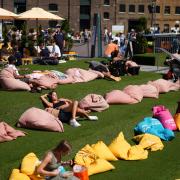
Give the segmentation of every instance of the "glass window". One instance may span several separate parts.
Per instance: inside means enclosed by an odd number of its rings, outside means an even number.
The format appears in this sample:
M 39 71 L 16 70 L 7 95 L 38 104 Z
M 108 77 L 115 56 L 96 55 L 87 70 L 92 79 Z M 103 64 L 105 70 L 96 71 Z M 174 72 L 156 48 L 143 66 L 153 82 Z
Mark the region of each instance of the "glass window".
M 164 24 L 164 28 L 163 32 L 165 33 L 169 33 L 170 28 L 169 24 Z
M 175 10 L 175 14 L 180 14 L 180 7 L 176 7 Z
M 14 12 L 18 14 L 26 11 L 26 0 L 14 0 Z
M 135 5 L 129 5 L 129 11 L 130 13 L 134 13 L 135 11 Z
M 126 5 L 124 4 L 120 4 L 119 7 L 119 12 L 126 12 Z
M 110 5 L 110 1 L 108 0 L 104 0 L 104 5 Z
M 104 19 L 109 19 L 109 12 L 104 12 Z
M 49 4 L 49 11 L 58 11 L 58 5 L 56 4 Z
M 144 13 L 144 5 L 139 5 L 138 8 L 138 12 L 140 13 Z
M 164 9 L 164 14 L 170 14 L 170 6 L 165 6 Z
M 160 6 L 156 6 L 148 5 L 149 14 L 150 13 L 160 13 Z M 155 7 L 156 7 L 156 8 L 155 9 Z

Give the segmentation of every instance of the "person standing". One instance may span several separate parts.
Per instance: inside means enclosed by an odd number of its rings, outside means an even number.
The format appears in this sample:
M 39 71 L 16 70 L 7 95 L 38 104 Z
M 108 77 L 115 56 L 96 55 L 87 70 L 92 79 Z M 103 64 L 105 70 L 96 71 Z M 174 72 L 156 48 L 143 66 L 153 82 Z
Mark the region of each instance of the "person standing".
M 61 57 L 62 57 L 65 45 L 65 40 L 64 33 L 63 33 L 60 25 L 58 23 L 56 26 L 56 30 L 54 34 L 53 35 L 56 43 L 59 47 L 61 53 Z

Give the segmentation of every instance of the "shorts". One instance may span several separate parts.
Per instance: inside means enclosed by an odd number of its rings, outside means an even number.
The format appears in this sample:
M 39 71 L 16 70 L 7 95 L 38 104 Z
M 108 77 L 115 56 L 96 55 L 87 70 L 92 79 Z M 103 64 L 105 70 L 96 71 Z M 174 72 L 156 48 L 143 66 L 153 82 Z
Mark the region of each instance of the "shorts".
M 70 121 L 72 117 L 72 113 L 70 112 L 66 112 L 62 110 L 60 110 L 59 113 L 58 118 L 59 118 L 61 122 L 65 123 L 69 123 L 69 121 Z
M 29 84 L 29 78 L 21 78 L 20 80 L 28 84 Z

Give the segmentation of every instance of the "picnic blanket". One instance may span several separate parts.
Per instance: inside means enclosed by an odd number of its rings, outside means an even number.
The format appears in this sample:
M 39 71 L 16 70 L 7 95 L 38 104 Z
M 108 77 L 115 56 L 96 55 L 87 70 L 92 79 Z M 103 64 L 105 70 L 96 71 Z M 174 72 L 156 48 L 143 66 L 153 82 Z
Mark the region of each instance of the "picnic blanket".
M 0 142 L 10 141 L 16 139 L 18 137 L 25 136 L 25 133 L 23 131 L 17 130 L 16 130 L 9 125 L 5 122 L 0 122 Z

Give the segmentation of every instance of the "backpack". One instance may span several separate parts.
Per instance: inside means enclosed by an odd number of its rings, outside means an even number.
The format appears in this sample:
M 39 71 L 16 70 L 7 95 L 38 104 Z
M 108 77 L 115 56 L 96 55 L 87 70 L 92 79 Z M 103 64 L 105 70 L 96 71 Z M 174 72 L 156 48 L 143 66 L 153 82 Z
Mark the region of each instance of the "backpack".
M 125 62 L 120 60 L 121 61 L 115 61 L 115 62 L 110 64 L 109 66 L 109 70 L 113 76 L 119 77 L 120 76 L 124 76 L 126 73 L 125 66 Z

